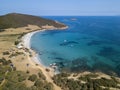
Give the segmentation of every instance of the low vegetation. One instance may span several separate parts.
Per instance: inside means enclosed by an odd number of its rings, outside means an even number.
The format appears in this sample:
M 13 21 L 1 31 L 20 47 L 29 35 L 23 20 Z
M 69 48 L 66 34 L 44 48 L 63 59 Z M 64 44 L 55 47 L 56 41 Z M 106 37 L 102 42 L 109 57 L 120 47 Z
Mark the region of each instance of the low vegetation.
M 11 62 L 11 60 L 6 60 L 5 58 L 1 58 L 3 59 L 0 59 L 0 63 L 3 65 L 9 65 Z
M 53 85 L 52 84 L 47 82 L 46 79 L 46 78 L 41 71 L 37 74 L 39 75 L 34 74 L 30 75 L 25 72 L 20 71 L 16 71 L 16 68 L 11 66 L 11 61 L 9 60 L 4 59 L 6 58 L 1 58 L 0 61 L 0 90 L 54 90 L 53 87 Z M 29 81 L 34 82 L 32 83 L 34 84 L 29 87 L 27 87 L 25 82 L 27 81 Z
M 16 67 L 11 67 L 11 63 L 13 63 L 9 60 L 4 59 L 6 58 L 1 58 L 0 61 L 0 90 L 54 90 L 54 89 L 52 84 L 47 82 L 46 78 L 42 72 L 40 70 L 38 74 L 35 74 L 29 75 L 29 73 L 24 72 L 20 71 L 16 71 L 14 68 Z M 100 76 L 96 74 L 89 74 L 81 76 L 78 74 L 73 75 L 73 78 L 67 78 L 72 76 L 68 73 L 62 73 L 54 76 L 53 79 L 54 83 L 62 88 L 62 90 L 110 90 L 110 88 L 115 88 L 119 90 L 120 88 L 120 83 L 115 77 L 111 77 L 111 79 L 101 78 L 96 78 Z M 27 87 L 25 82 L 28 81 L 29 81 L 33 83 L 31 86 Z M 75 78 L 77 79 L 74 79 Z
M 6 31 L 4 29 L 0 29 L 0 32 Z
M 77 80 L 76 80 L 72 78 L 71 79 L 66 76 L 66 74 L 57 74 L 59 75 L 55 75 L 53 78 L 54 82 L 55 83 L 59 86 L 64 90 L 110 90 L 110 88 L 114 88 L 119 90 L 120 88 L 120 86 L 117 84 L 120 84 L 120 82 L 114 78 L 113 77 L 110 79 L 103 78 L 97 79 L 97 76 L 99 75 L 91 74 L 90 74 L 78 77 Z
M 33 81 L 33 83 L 36 79 L 37 81 L 37 75 L 33 74 L 34 75 L 29 76 L 28 80 Z
M 44 73 L 40 72 L 38 74 L 39 78 L 43 79 L 41 80 L 46 80 L 46 77 L 42 74 Z

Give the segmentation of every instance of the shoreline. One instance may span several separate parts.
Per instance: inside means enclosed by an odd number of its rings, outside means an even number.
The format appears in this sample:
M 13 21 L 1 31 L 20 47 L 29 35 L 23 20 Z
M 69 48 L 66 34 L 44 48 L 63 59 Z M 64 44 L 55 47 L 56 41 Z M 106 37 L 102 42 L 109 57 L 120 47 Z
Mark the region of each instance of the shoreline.
M 32 67 L 35 68 L 40 69 L 45 76 L 47 81 L 52 83 L 55 89 L 56 90 L 61 90 L 61 88 L 55 84 L 53 80 L 52 81 L 52 77 L 57 74 L 53 68 L 48 66 L 48 67 L 43 64 L 41 59 L 42 58 L 38 57 L 38 55 L 35 50 L 31 48 L 30 44 L 32 36 L 36 33 L 41 32 L 48 30 L 56 30 L 54 29 L 39 29 L 39 30 L 31 32 L 30 32 L 26 34 L 21 38 L 21 42 L 19 43 L 23 44 L 23 48 L 27 48 L 29 50 L 25 53 L 28 53 L 26 54 L 28 58 L 27 60 L 28 62 L 29 63 L 33 65 Z M 101 78 L 105 78 L 110 79 L 112 78 L 108 75 L 100 72 L 96 72 L 95 74 L 99 75 L 98 78 L 98 79 Z M 83 76 L 88 74 L 92 74 L 90 73 L 92 72 L 86 71 L 82 73 L 77 74 L 79 75 L 77 76 Z M 72 77 L 72 76 L 68 78 L 73 79 L 75 80 L 76 77 Z M 30 56 L 30 52 L 32 56 L 31 58 Z M 71 74 L 71 75 L 75 75 L 73 74 L 75 73 Z M 120 80 L 119 78 L 116 79 Z M 48 70 L 50 71 L 47 71 Z
M 69 27 L 67 26 L 63 28 L 59 29 L 61 28 L 46 29 L 39 29 L 35 31 L 29 32 L 22 37 L 21 40 L 22 42 L 20 43 L 22 43 L 24 48 L 27 48 L 32 55 L 32 57 L 28 56 L 32 62 L 32 63 L 36 65 L 36 64 L 41 68 L 45 70 L 46 73 L 48 71 L 45 69 L 49 69 L 49 72 L 53 74 L 49 76 L 51 77 L 59 73 L 54 70 L 56 69 L 53 69 L 53 68 L 49 66 L 45 66 L 42 62 L 41 58 L 39 57 L 37 52 L 33 49 L 31 48 L 30 44 L 32 36 L 36 33 L 45 31 L 50 30 L 54 30 L 58 29 L 56 30 L 61 29 L 59 30 L 65 29 Z M 88 72 L 89 72 L 89 71 L 88 70 Z M 98 71 L 98 73 L 99 73 L 99 72 Z
M 43 66 L 45 68 L 49 68 L 45 66 L 42 62 L 42 61 L 38 55 L 38 54 L 35 50 L 31 48 L 31 39 L 34 34 L 40 32 L 42 32 L 48 29 L 43 29 L 41 30 L 35 31 L 28 33 L 23 36 L 21 40 L 22 40 L 23 47 L 29 49 L 29 53 L 31 53 L 32 57 L 30 57 L 31 59 L 31 61 L 33 61 L 38 64 Z
M 25 53 L 29 53 L 27 55 L 28 59 L 33 63 L 31 64 L 34 64 L 38 66 L 38 68 L 42 69 L 43 73 L 46 74 L 44 73 L 49 73 L 49 75 L 47 75 L 50 79 L 52 77 L 56 74 L 58 73 L 54 71 L 56 70 L 55 69 L 49 66 L 45 66 L 42 62 L 42 61 L 35 50 L 31 48 L 31 44 L 30 46 L 31 42 L 31 40 L 32 36 L 36 33 L 45 31 L 50 30 L 57 30 L 55 29 L 60 30 L 58 29 L 63 30 L 68 28 L 68 26 L 62 28 L 58 28 L 44 29 L 39 29 L 35 31 L 29 32 L 26 34 L 21 38 L 21 42 L 18 44 L 20 45 L 24 46 L 22 47 L 28 49 L 28 52 Z M 46 70 L 47 68 L 49 71 L 49 72 Z M 32 57 L 29 56 L 32 55 Z

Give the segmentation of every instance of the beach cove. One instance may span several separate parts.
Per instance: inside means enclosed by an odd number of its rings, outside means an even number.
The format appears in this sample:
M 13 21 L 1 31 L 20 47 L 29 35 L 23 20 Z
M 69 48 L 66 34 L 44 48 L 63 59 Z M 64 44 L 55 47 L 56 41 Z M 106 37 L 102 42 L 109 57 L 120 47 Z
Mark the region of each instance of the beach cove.
M 43 74 L 46 78 L 48 82 L 53 84 L 54 88 L 58 90 L 61 90 L 60 87 L 59 87 L 55 84 L 54 84 L 52 79 L 50 78 L 53 77 L 54 73 L 53 69 L 49 68 L 47 70 L 49 71 L 46 71 L 46 67 L 45 67 L 39 62 L 35 62 L 39 59 L 36 56 L 36 52 L 34 52 L 34 51 L 30 49 L 30 42 L 31 36 L 35 33 L 40 31 L 40 32 L 45 30 L 47 29 L 51 30 L 56 29 L 58 29 L 52 26 L 43 26 L 41 29 L 39 26 L 33 25 L 27 25 L 29 26 L 14 28 L 9 28 L 5 30 L 6 31 L 0 33 L 0 39 L 2 42 L 0 44 L 1 47 L 0 52 L 0 57 L 2 57 L 6 59 L 7 60 L 9 60 L 10 59 L 12 63 L 12 67 L 15 67 L 15 71 L 16 69 L 19 73 L 21 70 L 21 74 L 23 72 L 28 73 L 28 75 L 34 75 L 32 74 L 36 75 L 40 72 L 44 73 Z M 24 80 L 26 81 L 24 82 L 27 87 L 31 87 L 29 86 L 34 85 L 34 83 L 28 80 Z M 59 28 L 59 29 L 63 29 L 68 27 L 61 27 L 63 28 Z M 5 52 L 9 53 L 5 55 L 3 53 Z M 5 82 L 4 80 L 3 83 L 2 82 L 1 87 Z M 14 43 L 16 42 L 17 44 Z M 5 46 L 7 47 L 4 47 Z
M 26 64 L 28 69 L 25 69 L 25 67 L 21 67 L 23 68 L 22 70 L 20 65 L 20 69 L 23 71 L 26 70 L 30 71 L 31 74 L 37 73 L 40 69 L 45 76 L 48 82 L 52 83 L 54 86 L 55 90 L 61 90 L 60 87 L 56 86 L 53 82 L 52 78 L 56 73 L 54 68 L 50 67 L 43 66 L 45 65 L 41 63 L 40 56 L 39 58 L 37 52 L 35 52 L 35 51 L 31 49 L 31 45 L 30 40 L 31 42 L 31 38 L 35 33 L 42 32 L 43 32 L 47 30 L 53 30 L 58 28 L 49 28 L 47 29 L 39 29 L 41 30 L 38 29 L 32 32 L 26 34 L 21 38 L 21 42 L 18 44 L 18 48 L 21 49 L 23 49 L 23 51 L 26 55 L 27 57 L 27 61 L 23 61 L 21 64 L 25 66 L 24 64 Z M 68 26 L 61 28 L 59 28 L 59 30 L 63 30 L 69 27 L 66 27 Z
M 69 26 L 69 28 L 62 31 L 60 30 L 55 30 L 51 31 L 47 30 L 43 32 L 41 32 L 35 33 L 31 39 L 31 48 L 35 50 L 38 54 L 38 55 L 41 59 L 41 61 L 45 66 L 49 66 L 55 62 L 60 69 L 60 71 L 75 72 L 87 71 L 96 72 L 102 72 L 108 74 L 115 74 L 115 73 L 119 75 L 119 58 L 120 52 L 119 41 L 119 35 L 117 32 L 119 32 L 119 27 L 115 26 L 119 24 L 119 17 L 112 17 L 114 18 L 108 17 L 81 17 L 73 17 L 76 19 L 71 19 L 74 18 L 69 16 L 63 17 L 65 16 L 59 17 L 55 17 L 50 16 L 52 17 L 44 17 L 47 18 L 59 21 Z M 109 32 L 105 32 L 108 28 Z M 114 23 L 115 23 L 113 26 L 111 25 Z M 116 28 L 115 31 L 114 30 L 113 28 Z M 108 22 L 113 21 L 110 23 Z M 103 23 L 100 22 L 105 22 Z M 102 69 L 101 67 L 102 65 Z

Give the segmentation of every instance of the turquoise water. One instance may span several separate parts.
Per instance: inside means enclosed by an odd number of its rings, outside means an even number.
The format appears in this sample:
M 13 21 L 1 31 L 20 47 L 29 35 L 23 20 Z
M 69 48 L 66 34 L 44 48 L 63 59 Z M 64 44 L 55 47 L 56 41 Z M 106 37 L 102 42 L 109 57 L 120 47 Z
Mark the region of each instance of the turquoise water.
M 56 20 L 65 24 L 69 26 L 69 28 L 65 30 L 58 30 L 39 32 L 32 36 L 31 42 L 31 46 L 34 50 L 38 52 L 40 59 L 41 57 L 41 62 L 46 66 L 48 66 L 53 63 L 57 63 L 58 66 L 60 70 L 65 71 L 73 72 L 90 71 L 101 71 L 108 74 L 113 74 L 114 72 L 119 75 L 120 75 L 120 17 L 98 17 L 100 16 L 94 17 L 82 17 L 84 16 L 78 17 L 63 17 L 65 16 L 59 17 L 54 17 L 44 17 L 51 19 Z M 72 20 L 72 18 L 75 18 L 75 20 Z

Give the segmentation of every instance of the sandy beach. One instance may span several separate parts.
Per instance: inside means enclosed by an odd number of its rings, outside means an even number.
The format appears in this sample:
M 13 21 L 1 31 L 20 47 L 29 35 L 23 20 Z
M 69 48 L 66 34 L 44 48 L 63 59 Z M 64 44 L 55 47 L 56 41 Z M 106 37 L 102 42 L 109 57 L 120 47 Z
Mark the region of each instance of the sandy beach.
M 25 48 L 29 49 L 29 52 L 26 52 L 27 58 L 28 58 L 27 63 L 29 63 L 30 64 L 32 68 L 36 69 L 40 69 L 46 77 L 47 81 L 52 83 L 54 85 L 55 89 L 56 90 L 61 90 L 59 87 L 54 84 L 52 78 L 55 74 L 54 69 L 53 69 L 49 67 L 45 67 L 40 61 L 41 61 L 37 54 L 34 50 L 31 49 L 30 42 L 31 38 L 34 34 L 38 32 L 45 31 L 45 28 L 44 30 L 40 30 L 33 32 L 31 32 L 27 34 L 22 37 L 22 41 L 21 44 L 23 44 L 23 48 Z M 32 55 L 32 57 L 30 57 L 30 52 Z M 48 69 L 49 69 L 49 72 L 45 70 Z M 25 62 L 26 64 L 26 61 Z
M 31 39 L 31 38 L 35 33 L 40 32 L 42 31 L 35 31 L 36 32 L 31 32 L 27 34 L 22 37 L 22 41 L 21 44 L 23 44 L 23 47 L 29 49 L 29 53 L 33 54 L 32 55 L 32 57 L 30 57 L 31 59 L 32 60 L 38 64 L 40 65 L 41 64 L 42 65 L 40 61 L 41 61 L 39 57 L 38 56 L 38 55 L 35 51 L 31 49 L 31 44 L 30 46 L 31 42 L 30 43 Z M 45 30 L 41 30 L 43 31 Z M 45 67 L 45 66 L 44 65 L 44 67 Z

